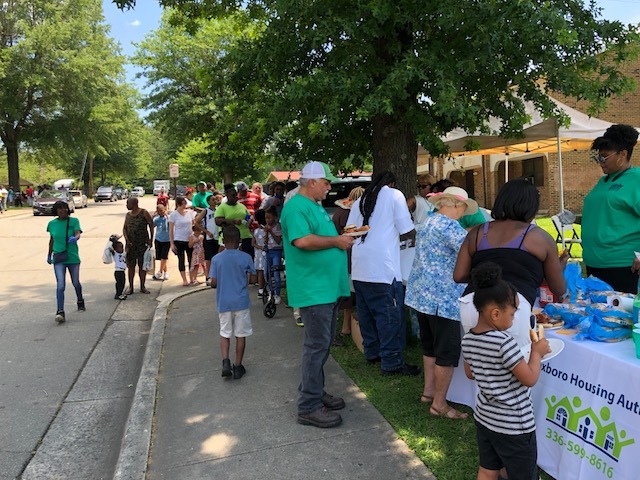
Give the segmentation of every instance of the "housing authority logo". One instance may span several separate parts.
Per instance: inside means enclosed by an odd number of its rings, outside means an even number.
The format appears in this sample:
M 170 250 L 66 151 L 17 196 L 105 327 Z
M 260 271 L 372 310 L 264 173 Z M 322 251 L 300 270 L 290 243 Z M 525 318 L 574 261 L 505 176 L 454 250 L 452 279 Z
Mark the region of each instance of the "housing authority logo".
M 635 443 L 635 438 L 626 439 L 627 434 L 625 430 L 618 431 L 615 422 L 609 422 L 611 415 L 610 409 L 604 405 L 597 414 L 591 407 L 581 408 L 583 404 L 581 397 L 576 396 L 571 399 L 565 396 L 558 401 L 555 395 L 544 399 L 547 406 L 546 420 L 596 448 L 613 460 L 617 462 L 624 447 Z

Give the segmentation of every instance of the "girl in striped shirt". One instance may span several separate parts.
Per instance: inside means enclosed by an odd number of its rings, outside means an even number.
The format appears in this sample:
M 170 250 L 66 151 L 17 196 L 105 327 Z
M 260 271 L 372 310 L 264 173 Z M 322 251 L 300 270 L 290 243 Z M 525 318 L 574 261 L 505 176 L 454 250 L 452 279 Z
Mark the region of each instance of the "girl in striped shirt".
M 546 338 L 533 343 L 528 361 L 524 357 L 518 344 L 505 330 L 512 326 L 518 303 L 517 291 L 512 285 L 503 280 L 501 267 L 492 262 L 486 262 L 473 269 L 471 278 L 475 285 L 474 304 L 479 313 L 478 324 L 463 336 L 462 345 L 465 372 L 468 378 L 476 380 L 479 390 L 476 400 L 474 419 L 476 423 L 480 462 L 477 480 L 498 480 L 501 469 L 510 480 L 528 480 L 537 479 L 537 456 L 534 415 L 528 388 L 537 382 L 540 373 L 541 359 L 550 349 Z

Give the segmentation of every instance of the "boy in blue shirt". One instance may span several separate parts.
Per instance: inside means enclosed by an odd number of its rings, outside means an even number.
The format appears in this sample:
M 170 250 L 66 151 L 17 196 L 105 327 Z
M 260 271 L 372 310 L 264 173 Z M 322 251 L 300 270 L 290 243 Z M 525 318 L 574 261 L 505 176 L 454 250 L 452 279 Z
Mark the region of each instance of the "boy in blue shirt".
M 223 360 L 222 377 L 229 377 L 233 375 L 233 379 L 239 379 L 247 372 L 242 363 L 246 341 L 246 337 L 252 335 L 252 327 L 250 315 L 250 300 L 247 282 L 247 273 L 256 275 L 252 257 L 239 249 L 240 242 L 240 231 L 236 226 L 231 225 L 223 228 L 223 233 L 225 250 L 213 257 L 209 274 L 212 288 L 217 288 L 216 301 L 220 324 L 220 347 Z M 232 369 L 229 357 L 230 341 L 232 333 L 236 339 L 236 360 Z

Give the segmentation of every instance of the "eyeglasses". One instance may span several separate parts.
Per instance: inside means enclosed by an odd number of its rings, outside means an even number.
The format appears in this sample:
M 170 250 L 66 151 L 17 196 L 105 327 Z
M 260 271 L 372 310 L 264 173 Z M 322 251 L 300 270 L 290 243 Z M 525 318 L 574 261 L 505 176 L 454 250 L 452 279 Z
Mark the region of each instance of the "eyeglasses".
M 604 157 L 603 155 L 599 154 L 594 154 L 592 158 L 593 158 L 593 160 L 600 164 L 605 163 L 607 159 L 613 155 L 614 155 L 620 152 L 614 152 Z
M 432 184 L 419 184 L 417 185 L 419 189 L 424 189 L 432 186 L 430 185 Z

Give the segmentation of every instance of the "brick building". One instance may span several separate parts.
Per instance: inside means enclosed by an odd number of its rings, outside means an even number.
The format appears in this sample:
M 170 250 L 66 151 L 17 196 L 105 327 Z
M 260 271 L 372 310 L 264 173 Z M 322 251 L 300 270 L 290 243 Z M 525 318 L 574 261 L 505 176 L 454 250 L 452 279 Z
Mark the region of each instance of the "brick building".
M 508 159 L 508 179 L 524 176 L 529 178 L 538 188 L 541 194 L 540 214 L 554 214 L 560 210 L 558 153 L 543 153 L 539 154 L 525 153 L 514 154 L 472 155 L 454 158 L 432 157 L 420 146 L 418 153 L 418 173 L 430 172 L 438 178 L 449 178 L 467 190 L 472 197 L 482 206 L 491 209 L 497 191 L 505 183 L 505 159 Z M 600 167 L 590 159 L 590 150 L 562 151 L 563 187 L 565 208 L 579 215 L 582 213 L 583 199 L 602 175 Z M 598 114 L 598 118 L 613 123 L 626 123 L 640 128 L 640 90 L 610 99 L 606 110 Z M 626 65 L 622 70 L 628 76 L 634 79 L 640 84 L 640 59 Z M 582 112 L 586 112 L 586 104 L 557 94 L 555 98 L 566 105 Z M 634 152 L 631 161 L 640 165 L 640 148 Z

